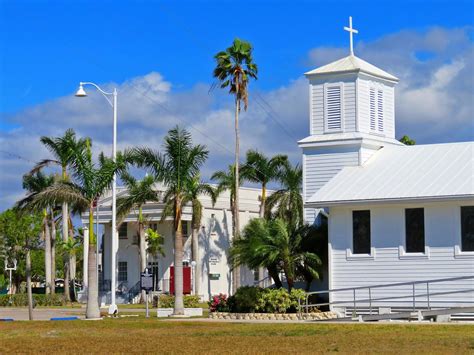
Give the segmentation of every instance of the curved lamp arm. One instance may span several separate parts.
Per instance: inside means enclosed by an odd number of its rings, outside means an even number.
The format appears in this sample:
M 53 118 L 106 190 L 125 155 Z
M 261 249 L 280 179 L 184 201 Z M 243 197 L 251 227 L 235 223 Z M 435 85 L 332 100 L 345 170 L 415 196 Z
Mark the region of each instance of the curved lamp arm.
M 92 82 L 80 82 L 80 85 L 81 87 L 85 85 L 91 85 L 95 87 L 106 99 L 111 106 L 112 107 L 114 106 L 112 101 L 110 100 L 108 96 L 114 96 L 118 93 L 117 92 L 115 88 L 113 92 L 107 92 L 103 90 L 96 84 Z

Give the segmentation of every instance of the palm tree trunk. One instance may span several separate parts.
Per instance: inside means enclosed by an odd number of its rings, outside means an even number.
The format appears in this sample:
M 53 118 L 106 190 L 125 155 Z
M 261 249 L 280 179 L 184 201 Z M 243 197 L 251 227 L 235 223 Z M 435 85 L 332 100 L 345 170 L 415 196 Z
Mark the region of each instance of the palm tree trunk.
M 27 244 L 26 257 L 26 272 L 27 286 L 28 308 L 29 320 L 33 320 L 33 298 L 32 294 L 31 275 L 31 252 L 29 247 Z
M 70 258 L 67 252 L 66 254 L 63 255 L 64 275 L 64 294 L 67 301 L 70 301 L 70 296 L 69 283 L 70 277 L 69 273 L 70 265 L 69 266 Z M 69 217 L 68 208 L 68 204 L 63 202 L 62 207 L 62 240 L 65 244 L 68 240 L 68 221 Z M 63 169 L 63 180 L 65 177 L 65 172 Z
M 45 244 L 44 246 L 45 250 L 45 293 L 50 295 L 51 291 L 51 237 L 49 224 L 48 219 L 48 214 L 46 210 L 44 210 L 43 225 L 43 229 Z
M 199 257 L 199 240 L 198 242 L 199 231 L 197 228 L 193 228 L 192 231 L 192 258 L 195 263 L 194 280 L 194 285 L 193 290 L 194 288 L 194 294 L 199 296 L 200 294 L 201 271 L 201 265 Z
M 236 96 L 235 109 L 235 182 L 234 205 L 235 217 L 234 215 L 235 223 L 233 233 L 233 240 L 237 239 L 240 231 L 239 204 L 239 152 L 240 148 L 239 125 L 239 121 L 240 101 Z M 233 277 L 233 285 L 232 292 L 235 293 L 240 286 L 240 266 L 234 265 L 232 269 Z
M 96 252 L 95 247 L 96 243 L 96 239 L 94 235 L 94 210 L 93 206 L 90 206 L 89 211 L 89 237 L 88 260 L 88 277 L 87 296 L 86 319 L 95 319 L 100 318 L 100 312 L 98 300 L 98 286 L 96 270 Z
M 140 265 L 141 269 L 140 272 L 144 272 L 145 268 L 147 267 L 146 252 L 146 246 L 145 233 L 143 220 L 142 213 L 142 209 L 140 206 L 139 211 L 139 220 L 138 224 L 139 234 L 139 245 L 140 251 L 139 249 L 140 259 Z M 141 291 L 141 302 L 144 303 L 146 299 L 146 291 Z
M 180 198 L 176 198 L 175 215 L 175 240 L 174 263 L 174 285 L 175 295 L 174 308 L 173 315 L 184 315 L 183 285 L 183 251 L 181 211 L 181 203 Z
M 260 206 L 259 217 L 263 219 L 265 216 L 265 212 L 266 192 L 266 188 L 265 184 L 262 184 L 261 195 L 261 202 Z M 258 281 L 259 287 L 264 287 L 264 280 L 263 282 L 264 276 L 264 272 L 265 268 L 263 267 L 259 267 L 258 270 Z
M 69 254 L 69 258 L 68 262 L 69 268 L 69 278 L 71 282 L 72 286 L 73 301 L 77 300 L 76 299 L 75 281 L 76 275 L 76 257 L 75 252 Z M 70 217 L 68 214 L 68 234 L 70 239 L 74 241 L 74 236 L 73 225 Z
M 276 288 L 282 288 L 282 283 L 280 279 L 278 271 L 275 265 L 268 267 L 268 272 L 270 276 L 273 280 Z
M 55 295 L 55 290 L 56 268 L 56 252 L 55 248 L 56 240 L 56 226 L 54 218 L 54 212 L 52 207 L 51 212 L 51 280 L 51 293 Z

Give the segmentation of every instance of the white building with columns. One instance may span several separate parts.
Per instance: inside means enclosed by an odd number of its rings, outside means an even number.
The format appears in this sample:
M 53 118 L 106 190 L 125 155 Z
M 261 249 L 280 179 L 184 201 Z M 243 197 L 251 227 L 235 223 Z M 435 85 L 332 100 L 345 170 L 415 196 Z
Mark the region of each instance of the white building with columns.
M 200 284 L 199 296 L 204 300 L 208 300 L 212 295 L 223 293 L 227 295 L 231 293 L 231 272 L 228 260 L 228 251 L 232 237 L 232 215 L 230 209 L 230 193 L 226 191 L 220 195 L 214 206 L 209 196 L 204 195 L 200 197 L 203 207 L 203 216 L 198 238 L 199 242 L 198 265 L 192 265 L 191 244 L 191 206 L 186 206 L 183 211 L 184 249 L 183 266 L 185 267 L 184 284 L 185 293 L 195 294 L 193 287 L 196 267 L 201 268 L 201 279 L 196 281 Z M 117 303 L 137 302 L 140 277 L 140 257 L 138 239 L 138 211 L 132 211 L 118 227 L 118 236 L 119 242 L 116 259 Z M 172 293 L 173 288 L 171 275 L 174 261 L 173 223 L 170 218 L 161 223 L 161 215 L 164 207 L 164 203 L 147 203 L 143 208 L 143 214 L 148 226 L 164 237 L 164 243 L 163 248 L 166 256 L 156 255 L 148 255 L 147 266 L 153 273 L 156 290 L 165 293 Z M 109 304 L 111 295 L 110 291 L 111 269 L 111 196 L 106 195 L 100 199 L 99 204 L 97 222 L 101 225 L 100 229 L 104 231 L 99 244 L 99 286 L 101 297 L 101 303 Z M 251 218 L 258 218 L 260 205 L 259 199 L 260 189 L 240 187 L 240 223 L 242 229 Z M 241 271 L 241 285 L 254 285 L 256 273 L 242 266 Z M 127 193 L 126 188 L 118 188 L 118 197 Z M 81 219 L 84 225 L 88 225 L 88 214 L 84 214 Z M 157 186 L 157 190 L 163 190 L 163 186 Z
M 378 310 L 435 307 L 474 306 L 474 142 L 405 146 L 396 139 L 395 90 L 398 78 L 354 55 L 352 47 L 352 30 L 350 55 L 306 73 L 309 84 L 310 109 L 309 120 L 309 136 L 298 142 L 303 154 L 303 189 L 306 221 L 312 224 L 321 208 L 328 212 L 329 246 L 328 289 L 346 289 L 329 293 L 331 308 L 350 314 L 353 308 Z M 405 284 L 381 287 L 377 286 L 395 283 Z

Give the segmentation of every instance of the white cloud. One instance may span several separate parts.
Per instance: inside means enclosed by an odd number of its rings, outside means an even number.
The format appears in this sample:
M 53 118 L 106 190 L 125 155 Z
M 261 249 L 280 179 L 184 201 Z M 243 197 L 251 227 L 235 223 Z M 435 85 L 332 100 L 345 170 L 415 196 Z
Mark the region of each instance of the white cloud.
M 356 55 L 400 77 L 396 99 L 397 136 L 408 134 L 420 143 L 474 139 L 473 67 L 474 59 L 473 43 L 469 37 L 469 29 L 450 29 L 434 28 L 425 32 L 403 31 L 385 36 L 372 42 L 357 42 Z M 106 91 L 118 87 L 118 112 L 119 116 L 118 135 L 119 149 L 132 146 L 146 145 L 160 150 L 163 137 L 169 129 L 178 124 L 187 128 L 192 134 L 195 142 L 207 145 L 210 151 L 210 158 L 203 170 L 203 177 L 209 177 L 214 170 L 224 168 L 232 162 L 234 148 L 233 103 L 225 91 L 219 89 L 209 92 L 210 84 L 199 83 L 187 91 L 178 91 L 159 73 L 154 72 L 119 83 L 103 83 Z M 112 110 L 100 94 L 92 88 L 87 88 L 88 98 L 63 97 L 23 110 L 7 117 L 9 121 L 21 128 L 0 133 L 0 209 L 7 208 L 22 194 L 21 175 L 30 169 L 34 162 L 49 155 L 39 142 L 40 135 L 59 136 L 68 128 L 74 128 L 79 136 L 89 136 L 93 139 L 95 151 L 110 152 L 112 137 Z M 268 154 L 286 153 L 295 161 L 301 160 L 296 141 L 306 136 L 309 132 L 307 81 L 302 76 L 284 86 L 267 92 L 251 91 L 249 111 L 241 113 L 241 145 L 242 157 L 247 149 L 256 148 Z M 347 55 L 347 48 L 319 47 L 308 54 L 308 70 Z M 24 161 L 17 155 L 29 160 Z

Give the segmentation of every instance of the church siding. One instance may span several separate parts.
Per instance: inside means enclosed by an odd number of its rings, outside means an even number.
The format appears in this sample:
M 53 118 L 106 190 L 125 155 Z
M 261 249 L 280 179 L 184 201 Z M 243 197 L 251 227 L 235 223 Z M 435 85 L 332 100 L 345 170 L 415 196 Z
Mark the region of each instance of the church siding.
M 474 256 L 464 255 L 460 257 L 455 255 L 455 246 L 460 244 L 459 207 L 466 202 L 449 203 L 385 206 L 362 206 L 351 208 L 334 207 L 329 209 L 330 271 L 330 285 L 332 289 L 445 278 L 473 275 L 474 269 Z M 404 247 L 405 239 L 404 209 L 411 207 L 425 207 L 425 245 L 429 246 L 426 256 L 408 256 L 400 250 Z M 352 209 L 371 209 L 371 242 L 374 252 L 373 259 L 353 258 L 348 251 L 352 248 Z M 469 300 L 474 300 L 474 292 L 449 295 L 433 296 L 430 300 L 431 306 L 456 305 L 469 305 Z M 464 280 L 430 285 L 430 293 L 463 289 L 474 288 L 474 280 Z M 389 297 L 393 295 L 412 295 L 412 285 L 393 288 L 376 289 L 372 290 L 372 297 Z M 353 296 L 352 292 L 333 293 L 331 301 L 348 301 L 347 306 L 352 307 Z M 412 306 L 412 298 L 408 297 L 406 301 L 382 302 L 385 306 L 390 305 L 394 307 Z M 416 285 L 416 294 L 426 294 L 426 285 Z M 415 299 L 418 306 L 427 306 L 426 296 Z M 359 291 L 358 299 L 368 296 L 368 290 Z M 368 306 L 367 303 L 357 305 L 361 307 Z M 372 306 L 378 306 L 375 301 Z
M 316 192 L 333 177 L 346 166 L 357 166 L 359 163 L 359 152 L 357 147 L 351 146 L 312 149 L 303 150 L 303 174 L 304 178 L 303 191 L 305 201 L 311 197 Z M 309 223 L 314 222 L 314 209 L 305 209 L 305 220 Z

